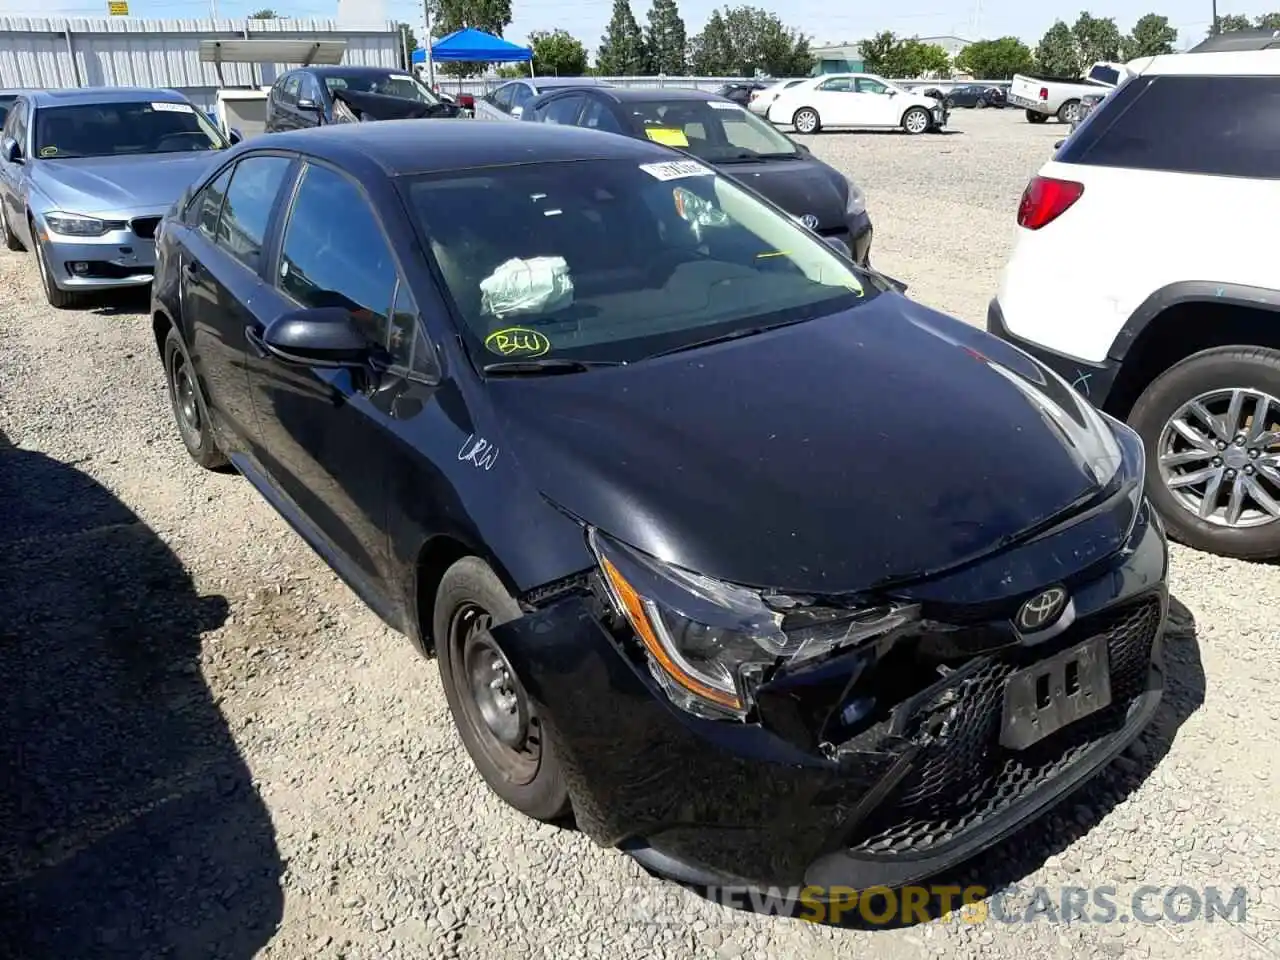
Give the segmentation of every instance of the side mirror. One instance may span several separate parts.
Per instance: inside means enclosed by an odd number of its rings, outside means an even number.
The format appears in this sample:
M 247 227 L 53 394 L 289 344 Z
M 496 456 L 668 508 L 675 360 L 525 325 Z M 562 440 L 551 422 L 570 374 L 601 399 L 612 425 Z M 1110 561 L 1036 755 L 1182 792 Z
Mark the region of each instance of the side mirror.
M 511 108 L 510 115 L 515 119 L 520 119 L 523 114 L 523 106 L 517 105 Z
M 244 138 L 242 132 L 236 128 L 230 128 L 228 132 L 228 140 L 233 145 L 237 144 L 243 141 Z
M 824 242 L 832 249 L 846 259 L 851 259 L 851 255 L 849 247 L 841 240 L 837 237 L 829 237 L 823 237 Z
M 794 145 L 800 153 L 807 155 L 811 155 L 812 153 L 811 149 L 806 145 L 798 142 L 794 142 Z
M 1065 139 L 1057 141 L 1054 145 L 1054 149 L 1056 150 L 1061 148 L 1065 144 Z
M 315 367 L 336 368 L 364 367 L 371 356 L 371 344 L 362 331 L 358 329 L 350 310 L 342 307 L 323 307 L 295 311 L 280 316 L 268 326 L 262 337 L 262 345 L 269 354 L 286 363 Z
M 898 91 L 891 89 L 888 90 L 888 96 L 893 97 L 897 96 Z
M 22 153 L 21 148 L 17 141 L 12 137 L 5 137 L 0 147 L 0 157 L 7 163 L 22 163 Z
M 884 274 L 879 275 L 892 286 L 898 293 L 903 294 L 907 292 L 908 286 L 907 284 L 897 279 L 891 277 Z
M 309 98 L 299 98 L 296 103 L 297 109 L 305 111 L 318 112 L 320 109 L 320 105 L 316 100 Z

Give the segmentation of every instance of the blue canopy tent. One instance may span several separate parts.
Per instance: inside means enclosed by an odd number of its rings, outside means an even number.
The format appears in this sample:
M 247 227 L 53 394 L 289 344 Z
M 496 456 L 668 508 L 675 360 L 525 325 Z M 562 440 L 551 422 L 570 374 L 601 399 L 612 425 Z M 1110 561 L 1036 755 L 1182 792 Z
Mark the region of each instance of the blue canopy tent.
M 479 62 L 490 63 L 529 62 L 532 76 L 533 49 L 511 43 L 501 38 L 473 28 L 465 28 L 439 39 L 430 47 L 430 62 Z M 413 64 L 428 62 L 427 50 L 420 48 L 412 52 Z

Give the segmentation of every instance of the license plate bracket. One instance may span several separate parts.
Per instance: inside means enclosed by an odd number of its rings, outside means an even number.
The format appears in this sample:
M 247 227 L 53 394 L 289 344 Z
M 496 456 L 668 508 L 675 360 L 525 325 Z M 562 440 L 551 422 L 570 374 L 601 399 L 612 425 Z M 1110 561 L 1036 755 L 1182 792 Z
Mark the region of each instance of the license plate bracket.
M 1108 651 L 1104 636 L 1091 639 L 1015 673 L 1006 681 L 1000 739 L 1000 745 L 1010 749 L 1021 750 L 1033 745 L 1073 722 L 1104 708 L 1111 703 L 1111 693 Z

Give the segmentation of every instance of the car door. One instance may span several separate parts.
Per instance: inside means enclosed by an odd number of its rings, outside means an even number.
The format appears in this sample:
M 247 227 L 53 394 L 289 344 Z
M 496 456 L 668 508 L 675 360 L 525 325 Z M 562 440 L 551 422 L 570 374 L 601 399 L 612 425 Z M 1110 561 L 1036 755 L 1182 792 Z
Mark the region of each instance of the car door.
M 855 83 L 855 88 L 860 119 L 857 125 L 876 126 L 897 126 L 906 107 L 896 90 L 878 79 L 869 77 L 858 77 Z
M 386 528 L 386 493 L 395 432 L 390 399 L 361 373 L 284 363 L 262 350 L 250 358 L 250 384 L 258 417 L 260 457 L 273 486 L 309 530 L 312 541 L 365 598 L 379 594 L 390 569 Z M 403 274 L 379 218 L 362 187 L 351 177 L 327 165 L 309 161 L 302 169 L 289 210 L 283 212 L 272 284 L 255 308 L 254 331 L 259 339 L 273 320 L 300 309 L 341 306 L 350 310 L 373 345 L 389 352 L 414 341 L 404 334 L 407 288 L 400 290 Z
M 249 387 L 245 329 L 252 324 L 252 311 L 263 290 L 261 253 L 272 208 L 277 203 L 294 161 L 289 155 L 272 152 L 245 156 L 218 173 L 189 203 L 183 215 L 184 228 L 178 245 L 181 313 L 189 350 L 203 379 L 216 429 L 227 445 L 223 448 L 239 468 L 253 470 L 244 458 L 256 459 L 257 419 Z
M 861 122 L 857 105 L 858 97 L 854 89 L 854 79 L 849 77 L 834 77 L 819 84 L 813 95 L 813 106 L 818 112 L 823 126 L 844 126 L 857 125 Z
M 11 231 L 30 249 L 32 242 L 25 213 L 27 191 L 31 168 L 29 127 L 31 114 L 28 102 L 19 98 L 14 104 L 5 122 L 1 139 L 12 138 L 18 145 L 20 153 L 11 164 L 0 159 L 0 204 L 4 204 L 4 211 Z

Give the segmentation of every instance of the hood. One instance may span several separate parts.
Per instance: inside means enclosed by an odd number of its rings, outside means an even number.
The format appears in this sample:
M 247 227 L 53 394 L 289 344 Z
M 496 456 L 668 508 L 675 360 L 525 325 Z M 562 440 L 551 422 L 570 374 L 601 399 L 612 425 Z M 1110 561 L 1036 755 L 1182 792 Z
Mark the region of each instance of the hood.
M 989 554 L 1103 491 L 1092 465 L 1107 457 L 1119 463 L 1114 436 L 1068 386 L 1022 353 L 982 332 L 889 292 L 851 310 L 731 342 L 626 366 L 555 377 L 489 382 L 506 443 L 543 494 L 586 522 L 663 560 L 724 581 L 805 593 L 845 594 L 940 572 Z
M 114 157 L 91 157 L 36 161 L 32 175 L 33 183 L 56 207 L 66 211 L 87 214 L 99 214 L 152 212 L 163 214 L 177 201 L 184 191 L 207 167 L 223 155 L 223 150 Z
M 456 104 L 448 103 L 428 104 L 414 99 L 343 89 L 332 92 L 335 105 L 341 104 L 351 109 L 358 120 L 363 121 L 417 118 L 442 118 L 457 117 L 459 110 Z
M 832 168 L 813 158 L 801 154 L 795 159 L 733 162 L 716 164 L 716 168 L 764 196 L 795 217 L 811 214 L 818 217 L 818 230 L 842 228 L 846 225 L 847 186 L 844 177 Z

